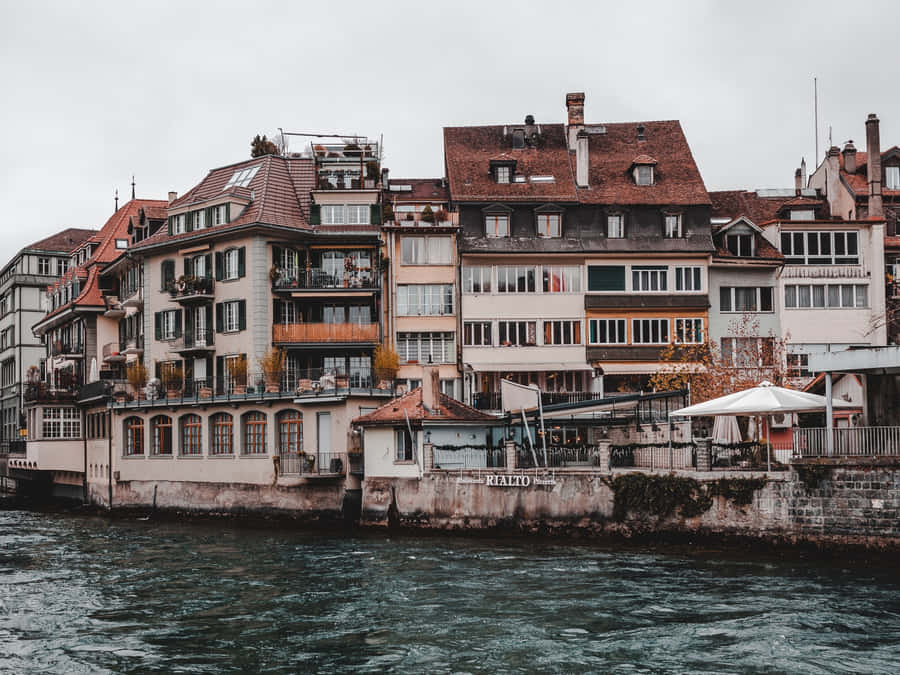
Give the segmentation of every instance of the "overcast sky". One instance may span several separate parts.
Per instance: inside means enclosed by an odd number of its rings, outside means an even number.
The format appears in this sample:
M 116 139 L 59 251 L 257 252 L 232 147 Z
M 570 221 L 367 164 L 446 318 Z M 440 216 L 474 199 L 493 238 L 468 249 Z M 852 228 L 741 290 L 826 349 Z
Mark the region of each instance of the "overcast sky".
M 866 113 L 877 112 L 882 122 L 882 149 L 900 143 L 900 62 L 896 41 L 900 3 L 792 2 L 695 2 L 409 2 L 259 2 L 53 3 L 0 0 L 0 123 L 4 132 L 0 170 L 2 262 L 18 248 L 67 226 L 100 227 L 112 212 L 114 189 L 127 199 L 133 172 L 139 198 L 165 198 L 168 190 L 186 191 L 213 167 L 247 158 L 251 136 L 276 130 L 384 134 L 385 162 L 394 177 L 442 176 L 442 126 L 518 122 L 531 112 L 538 122 L 564 122 L 567 91 L 585 91 L 587 122 L 680 119 L 708 189 L 790 187 L 802 155 L 814 167 L 813 76 L 819 80 L 820 155 L 825 153 L 830 126 L 838 146 L 851 137 L 864 150 Z

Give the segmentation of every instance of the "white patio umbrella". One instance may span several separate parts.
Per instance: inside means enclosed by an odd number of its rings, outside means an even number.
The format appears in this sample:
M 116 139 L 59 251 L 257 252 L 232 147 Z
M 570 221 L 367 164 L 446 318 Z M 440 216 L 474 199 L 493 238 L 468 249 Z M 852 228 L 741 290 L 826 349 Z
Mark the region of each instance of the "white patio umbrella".
M 89 382 L 94 382 L 99 380 L 96 356 L 91 361 L 89 377 Z
M 713 427 L 712 436 L 713 442 L 718 442 L 724 444 L 732 444 L 739 443 L 742 439 L 740 430 L 736 416 L 716 416 Z

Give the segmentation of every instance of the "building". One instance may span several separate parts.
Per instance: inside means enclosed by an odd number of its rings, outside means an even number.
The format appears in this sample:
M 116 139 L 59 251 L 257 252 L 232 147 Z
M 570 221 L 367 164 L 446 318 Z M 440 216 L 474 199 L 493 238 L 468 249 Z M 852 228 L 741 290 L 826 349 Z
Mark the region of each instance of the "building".
M 384 192 L 386 219 L 382 226 L 389 277 L 385 296 L 386 332 L 398 355 L 400 364 L 398 380 L 410 390 L 421 386 L 422 365 L 431 363 L 439 366 L 441 392 L 455 398 L 462 398 L 461 377 L 458 368 L 458 310 L 460 305 L 457 281 L 457 226 L 449 212 L 449 191 L 443 179 L 390 179 Z
M 444 128 L 444 147 L 452 210 L 458 212 L 461 272 L 462 358 L 466 400 L 483 409 L 498 409 L 500 378 L 540 385 L 548 403 L 583 400 L 606 391 L 638 391 L 658 367 L 662 350 L 672 342 L 704 342 L 708 323 L 708 267 L 714 248 L 710 231 L 710 200 L 678 121 L 588 124 L 584 120 L 584 94 L 577 93 L 566 96 L 568 124 L 538 124 L 529 114 L 521 124 Z
M 8 452 L 10 441 L 19 441 L 19 431 L 25 427 L 23 414 L 24 394 L 29 371 L 33 367 L 39 369 L 44 358 L 46 349 L 40 339 L 34 335 L 30 327 L 45 314 L 45 290 L 53 280 L 65 274 L 70 266 L 73 250 L 80 250 L 98 231 L 90 229 L 68 228 L 23 248 L 0 270 L 0 387 L 0 454 Z

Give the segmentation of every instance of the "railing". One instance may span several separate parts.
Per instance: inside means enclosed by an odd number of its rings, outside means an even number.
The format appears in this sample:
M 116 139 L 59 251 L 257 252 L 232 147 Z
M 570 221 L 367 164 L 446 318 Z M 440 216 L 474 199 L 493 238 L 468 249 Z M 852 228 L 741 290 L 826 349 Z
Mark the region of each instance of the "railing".
M 8 445 L 7 449 L 9 454 L 26 455 L 26 441 L 24 440 L 17 439 L 8 441 Z
M 76 398 L 77 388 L 75 385 L 66 385 L 50 388 L 43 382 L 35 384 L 27 384 L 24 393 L 24 400 L 34 402 L 71 402 Z
M 144 335 L 138 335 L 138 336 L 126 337 L 126 340 L 120 342 L 120 350 L 124 352 L 136 353 L 144 350 Z
M 108 380 L 99 380 L 85 384 L 77 390 L 76 401 L 84 401 L 107 396 L 111 391 L 113 384 Z
M 378 341 L 378 323 L 359 324 L 353 323 L 342 323 L 338 324 L 324 323 L 301 323 L 299 324 L 274 324 L 273 329 L 273 342 L 278 343 L 350 343 L 354 342 L 367 343 L 373 343 Z
M 827 428 L 797 428 L 793 430 L 794 452 L 803 457 L 844 456 L 900 456 L 900 426 L 879 426 L 877 427 L 859 427 L 837 428 L 832 429 L 833 449 L 830 454 L 827 445 Z
M 573 403 L 577 403 L 595 400 L 601 397 L 599 393 L 581 391 L 583 392 L 541 392 L 541 401 L 544 406 L 559 404 Z M 479 392 L 474 394 L 473 401 L 473 407 L 480 410 L 502 410 L 502 398 L 500 392 Z
M 200 350 L 211 349 L 213 348 L 215 334 L 213 330 L 208 329 L 195 330 L 185 333 L 173 342 L 172 351 Z
M 280 472 L 284 475 L 317 476 L 340 476 L 346 473 L 348 462 L 347 453 L 320 451 L 312 451 L 296 454 L 284 454 L 280 456 Z
M 380 287 L 379 275 L 372 270 L 332 273 L 322 269 L 300 270 L 292 270 L 280 268 L 276 268 L 272 284 L 274 290 L 333 289 L 339 288 L 358 289 L 376 289 Z
M 610 449 L 610 468 L 641 468 L 667 470 L 688 470 L 698 468 L 697 454 L 702 448 L 696 444 L 680 442 L 674 443 L 661 442 L 642 444 L 614 445 Z M 709 466 L 711 470 L 766 470 L 771 463 L 773 470 L 785 470 L 784 463 L 779 458 L 790 458 L 790 451 L 769 449 L 764 443 L 749 442 L 733 444 L 712 444 L 710 450 L 710 459 Z
M 168 289 L 171 297 L 177 299 L 185 299 L 197 296 L 206 296 L 214 294 L 214 281 L 212 277 L 208 276 L 195 277 L 190 276 L 171 283 Z
M 578 467 L 595 467 L 604 469 L 607 467 L 600 467 L 601 459 L 598 446 L 586 445 L 578 446 L 548 446 L 546 453 L 546 466 L 553 468 Z M 516 446 L 516 468 L 532 468 L 545 466 L 544 449 L 538 441 L 532 449 L 528 444 Z M 535 456 L 538 460 L 535 466 Z
M 348 469 L 350 474 L 364 474 L 364 467 L 363 456 L 361 452 L 352 452 L 347 454 L 348 462 Z
M 433 446 L 433 469 L 467 469 L 490 468 L 501 468 L 506 466 L 506 456 L 504 447 L 488 448 L 481 446 Z
M 122 353 L 123 349 L 118 341 L 105 344 L 102 349 L 102 354 L 103 360 L 124 360 L 126 356 Z
M 83 353 L 84 345 L 78 342 L 74 343 L 55 342 L 52 346 L 51 352 L 52 356 L 71 355 L 79 355 Z

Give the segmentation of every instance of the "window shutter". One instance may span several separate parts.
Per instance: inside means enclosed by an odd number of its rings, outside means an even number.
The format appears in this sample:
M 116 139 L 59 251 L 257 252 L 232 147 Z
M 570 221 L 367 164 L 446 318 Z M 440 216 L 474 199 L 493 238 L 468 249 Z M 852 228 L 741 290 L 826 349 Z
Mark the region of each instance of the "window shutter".
M 370 224 L 376 225 L 380 225 L 381 211 L 381 206 L 377 204 L 372 204 L 374 205 L 370 205 Z
M 215 280 L 218 281 L 222 280 L 223 276 L 223 252 L 215 252 Z
M 184 274 L 186 277 L 192 275 L 192 260 L 188 257 L 184 257 Z
M 280 300 L 274 298 L 273 303 L 273 324 L 279 324 L 283 322 L 282 315 L 282 304 Z
M 244 331 L 246 328 L 246 300 L 241 300 L 238 302 L 239 326 L 239 330 Z
M 215 329 L 217 333 L 223 332 L 224 315 L 223 308 L 223 303 L 216 303 L 215 306 L 216 322 Z
M 157 341 L 161 340 L 162 336 L 161 316 L 161 312 L 156 312 L 154 315 L 155 334 L 155 338 Z
M 160 380 L 161 364 L 158 360 L 155 364 L 155 377 Z
M 209 277 L 212 264 L 212 254 L 206 254 L 205 259 L 204 270 L 207 277 Z
M 205 220 L 204 226 L 209 227 L 213 226 L 214 222 L 213 217 L 214 219 L 214 207 L 210 207 L 205 210 L 206 211 Z
M 168 221 L 168 236 L 172 236 L 173 232 L 173 228 L 174 216 L 169 216 Z
M 175 338 L 182 336 L 182 312 L 179 310 L 175 312 Z
M 279 267 L 281 262 L 282 255 L 282 251 L 281 247 L 277 246 L 273 246 L 273 267 Z
M 319 225 L 321 222 L 321 212 L 320 205 L 315 204 L 311 204 L 309 214 L 309 221 L 310 225 Z
M 205 313 L 205 329 L 208 333 L 212 329 L 213 317 L 213 308 L 211 304 L 207 304 L 204 309 Z M 209 344 L 210 340 L 210 337 L 208 334 L 206 338 Z
M 224 389 L 224 357 L 220 356 L 216 356 L 215 358 L 216 368 L 215 370 L 216 394 L 222 394 Z
M 245 276 L 245 247 L 238 248 L 238 277 L 240 278 Z
M 230 221 L 230 203 L 226 203 L 225 206 L 225 223 L 231 222 Z
M 189 232 L 193 231 L 193 226 L 194 212 L 189 212 L 185 214 L 185 232 Z

